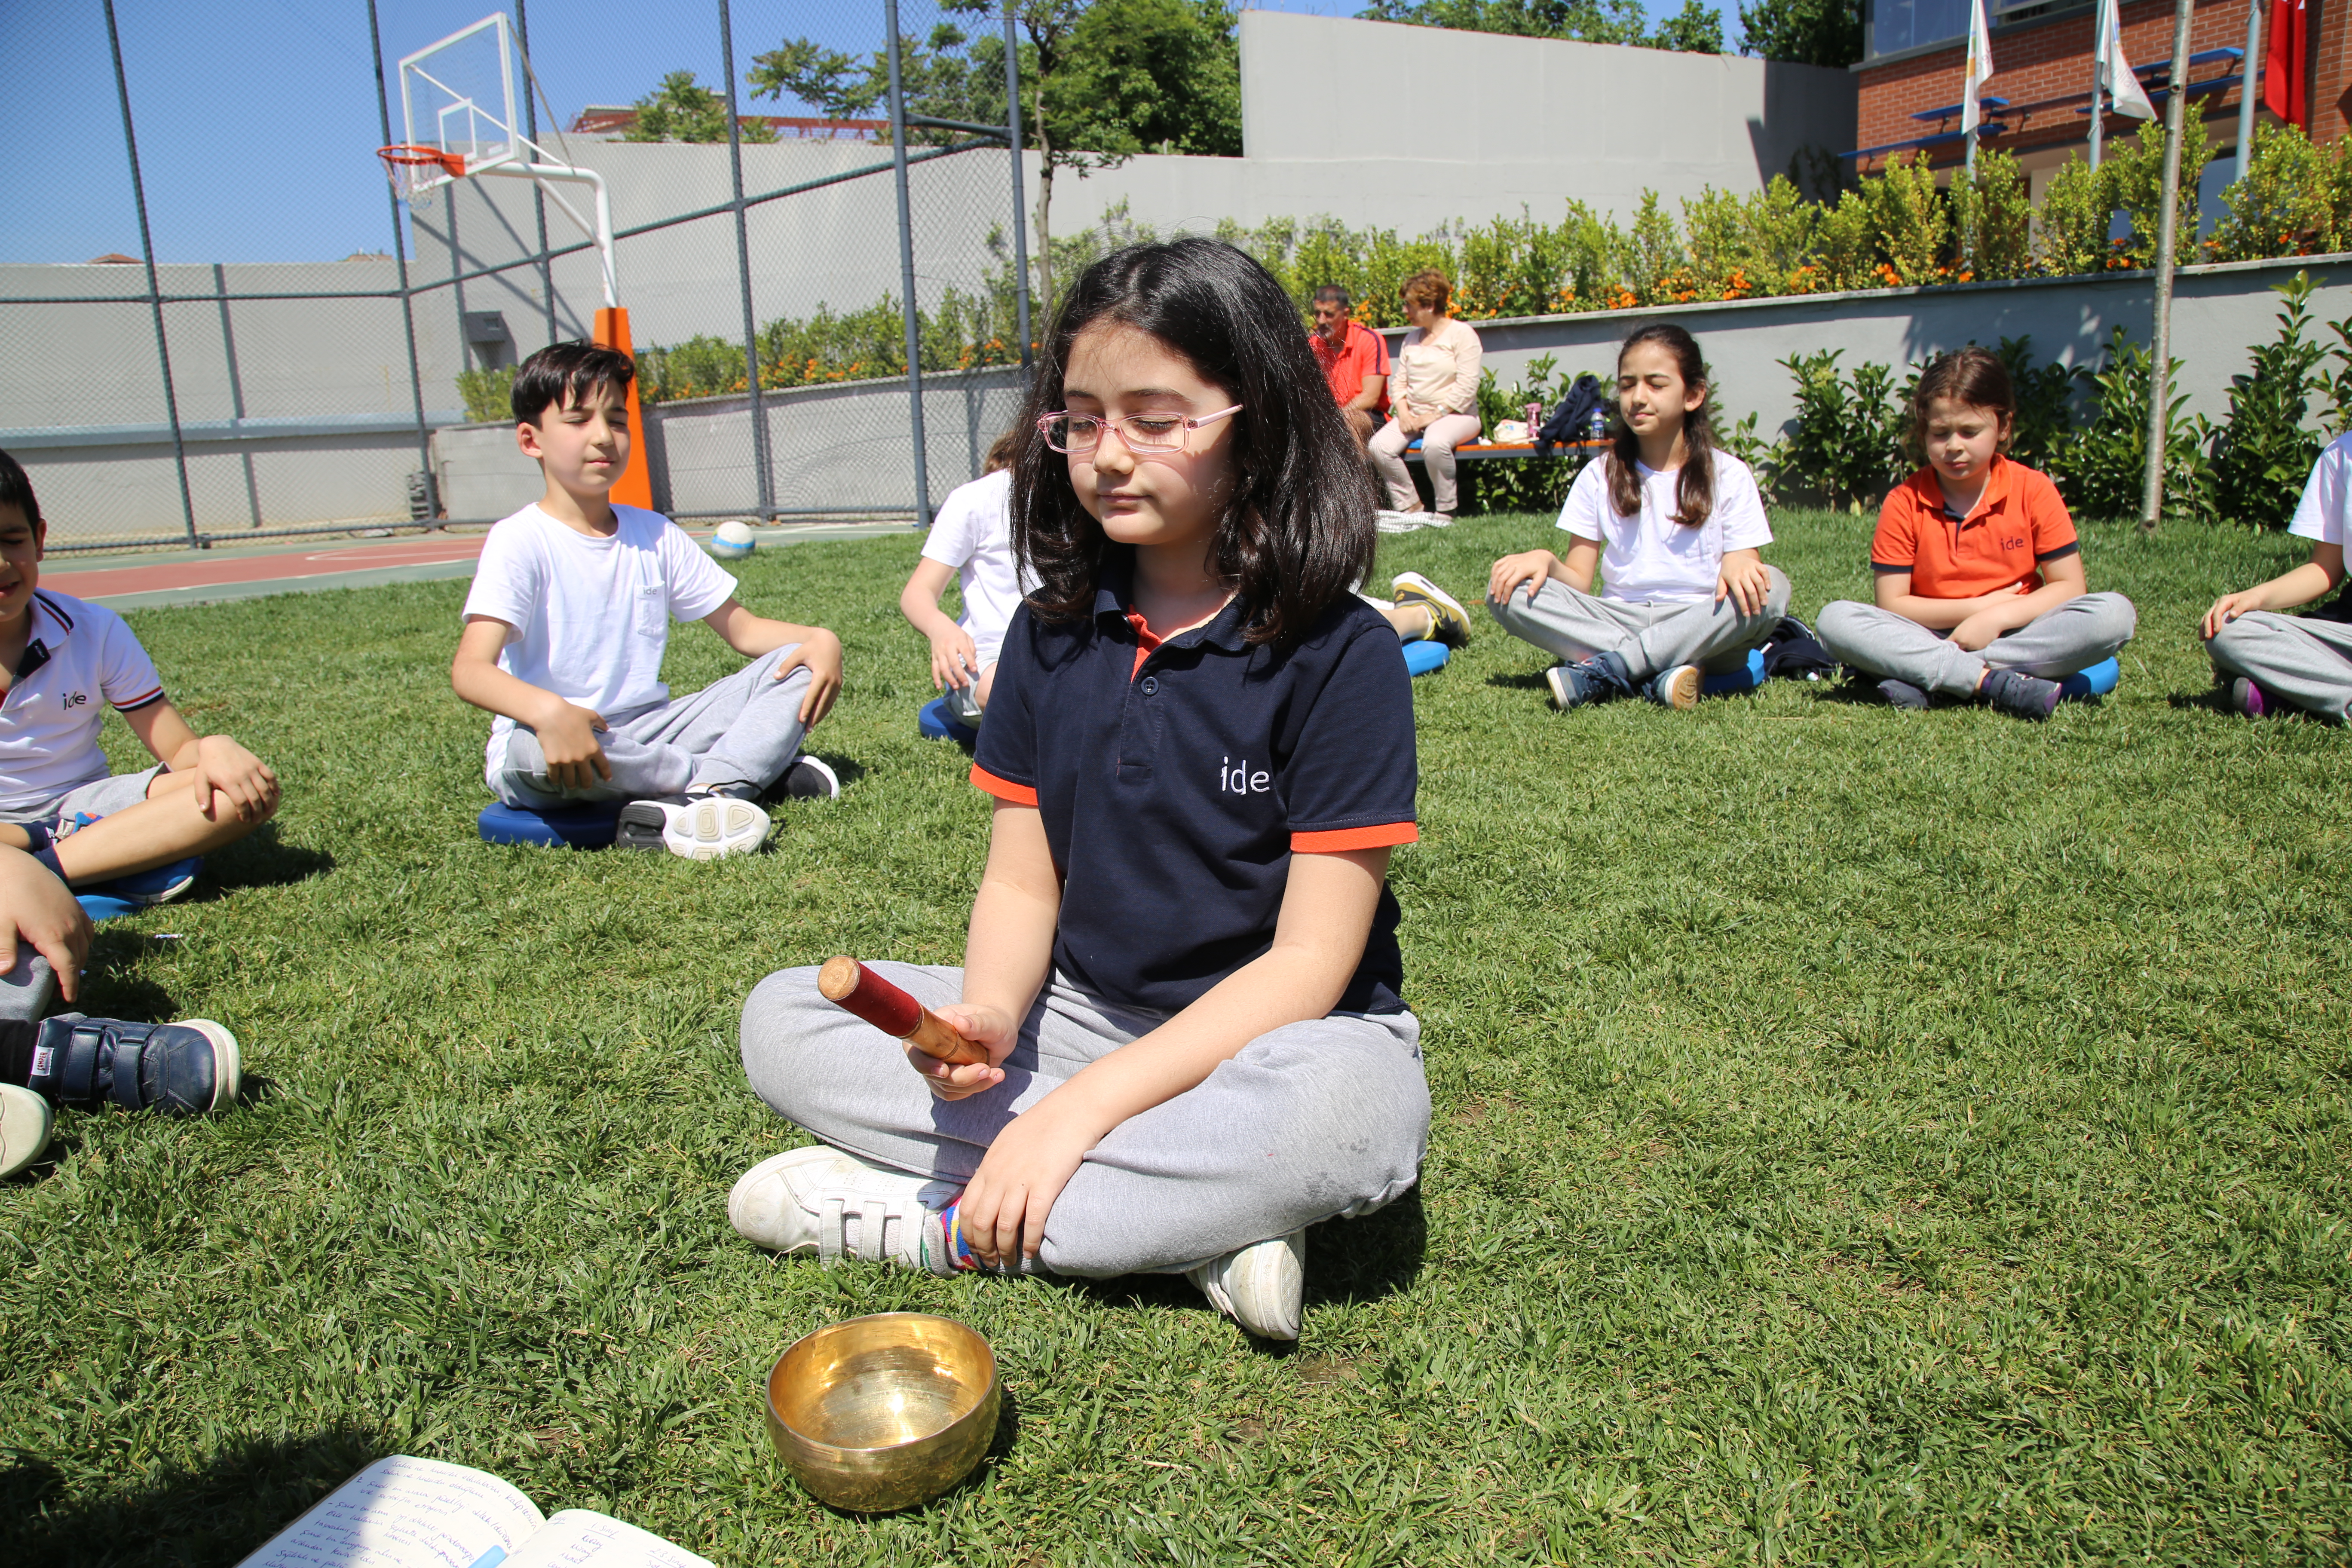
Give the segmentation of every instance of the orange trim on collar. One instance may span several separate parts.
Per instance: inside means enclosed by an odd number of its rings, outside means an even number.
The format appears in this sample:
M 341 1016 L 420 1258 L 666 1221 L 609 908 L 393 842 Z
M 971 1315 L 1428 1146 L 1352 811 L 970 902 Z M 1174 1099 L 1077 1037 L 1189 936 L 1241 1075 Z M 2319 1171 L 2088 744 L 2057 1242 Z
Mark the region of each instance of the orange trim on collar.
M 1035 787 L 1021 785 L 991 773 L 975 763 L 970 770 L 969 782 L 978 789 L 1007 803 L 1034 808 L 1039 805 Z
M 1127 613 L 1127 618 L 1136 634 L 1138 640 L 1138 649 L 1130 675 L 1131 682 L 1151 652 L 1160 646 L 1164 639 L 1151 630 L 1139 610 L 1130 608 Z
M 1297 832 L 1292 835 L 1290 847 L 1294 853 L 1333 853 L 1414 843 L 1420 838 L 1415 822 L 1401 822 L 1360 827 L 1317 832 Z

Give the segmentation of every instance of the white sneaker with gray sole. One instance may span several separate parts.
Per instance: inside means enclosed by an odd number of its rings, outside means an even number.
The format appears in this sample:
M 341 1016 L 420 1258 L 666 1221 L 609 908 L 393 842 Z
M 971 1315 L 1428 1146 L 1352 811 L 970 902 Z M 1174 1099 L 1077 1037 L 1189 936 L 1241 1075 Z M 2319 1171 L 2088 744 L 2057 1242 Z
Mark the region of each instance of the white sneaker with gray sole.
M 723 795 L 697 795 L 632 801 L 622 809 L 616 827 L 616 846 L 651 847 L 655 838 L 672 854 L 693 860 L 708 860 L 758 849 L 773 826 L 766 812 L 751 802 Z
M 1303 1229 L 1233 1251 L 1188 1271 L 1186 1276 L 1215 1307 L 1253 1335 L 1268 1340 L 1295 1341 L 1299 1337 L 1303 1319 L 1304 1235 Z
M 955 1184 L 874 1164 L 824 1144 L 775 1155 L 753 1167 L 735 1183 L 729 1198 L 729 1221 L 739 1234 L 761 1247 L 782 1253 L 814 1252 L 826 1267 L 844 1256 L 895 1263 L 943 1276 L 955 1274 L 941 1213 L 961 1189 Z

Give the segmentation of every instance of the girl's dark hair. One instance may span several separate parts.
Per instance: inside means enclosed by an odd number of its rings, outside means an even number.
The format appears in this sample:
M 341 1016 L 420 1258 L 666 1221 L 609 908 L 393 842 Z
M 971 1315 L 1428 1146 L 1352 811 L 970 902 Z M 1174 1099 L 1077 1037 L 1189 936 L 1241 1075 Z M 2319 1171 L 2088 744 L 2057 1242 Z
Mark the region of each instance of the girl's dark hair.
M 1673 355 L 1682 381 L 1706 393 L 1699 407 L 1684 416 L 1685 459 L 1678 472 L 1675 521 L 1685 526 L 1701 526 L 1712 514 L 1714 455 L 1717 447 L 1711 423 L 1712 401 L 1706 369 L 1696 340 L 1684 328 L 1669 323 L 1651 323 L 1636 328 L 1622 343 L 1618 361 L 1621 372 L 1624 356 L 1639 344 L 1653 343 Z M 1608 475 L 1611 502 L 1620 516 L 1638 515 L 1641 505 L 1641 482 L 1636 464 L 1640 457 L 1639 438 L 1619 413 L 1614 420 Z
M 1231 480 L 1214 537 L 1213 562 L 1246 606 L 1248 641 L 1260 644 L 1297 641 L 1370 570 L 1377 536 L 1370 479 L 1310 350 L 1291 298 L 1263 267 L 1233 246 L 1201 237 L 1124 247 L 1089 266 L 1062 301 L 1043 347 L 1021 419 L 1012 513 L 1013 548 L 1039 579 L 1027 602 L 1043 619 L 1064 623 L 1089 618 L 1103 563 L 1113 545 L 1074 492 L 1066 458 L 1047 447 L 1037 421 L 1064 408 L 1066 374 L 1076 340 L 1095 326 L 1114 323 L 1151 335 L 1244 407 L 1231 418 Z
M 1931 403 L 1939 398 L 1998 413 L 2002 427 L 1999 447 L 2005 451 L 2014 426 L 2015 395 L 2011 374 L 1996 354 L 1980 347 L 1973 345 L 1937 356 L 1920 374 L 1912 397 L 1908 442 L 1913 453 L 1923 458 Z

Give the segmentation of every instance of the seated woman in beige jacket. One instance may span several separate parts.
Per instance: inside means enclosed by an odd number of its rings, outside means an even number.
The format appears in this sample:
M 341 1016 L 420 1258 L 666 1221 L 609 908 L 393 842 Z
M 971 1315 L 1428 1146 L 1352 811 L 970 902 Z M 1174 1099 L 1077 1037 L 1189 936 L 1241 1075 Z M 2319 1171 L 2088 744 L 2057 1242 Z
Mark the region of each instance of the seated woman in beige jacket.
M 1432 484 L 1433 512 L 1449 522 L 1457 508 L 1455 447 L 1478 436 L 1477 394 L 1481 374 L 1482 343 L 1474 329 L 1449 317 L 1450 283 L 1441 272 L 1426 268 L 1409 279 L 1400 289 L 1405 312 L 1412 326 L 1394 355 L 1391 385 L 1391 420 L 1372 437 L 1368 449 L 1394 510 L 1408 512 L 1419 510 L 1418 496 L 1402 455 L 1410 440 L 1419 436 Z

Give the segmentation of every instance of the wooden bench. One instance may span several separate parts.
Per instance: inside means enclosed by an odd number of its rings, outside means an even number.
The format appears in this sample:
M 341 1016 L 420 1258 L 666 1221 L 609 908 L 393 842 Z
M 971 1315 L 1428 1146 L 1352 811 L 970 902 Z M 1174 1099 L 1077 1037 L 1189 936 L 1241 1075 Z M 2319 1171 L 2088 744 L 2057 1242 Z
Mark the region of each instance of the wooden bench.
M 1454 456 L 1461 460 L 1506 458 L 1530 458 L 1538 455 L 1534 442 L 1503 443 L 1478 442 L 1465 444 L 1454 448 Z M 1606 440 L 1586 440 L 1555 445 L 1550 455 L 1557 457 L 1595 453 L 1607 448 L 1611 443 Z M 1407 461 L 1417 461 L 1422 459 L 1422 439 L 1416 437 L 1407 447 L 1403 454 Z

